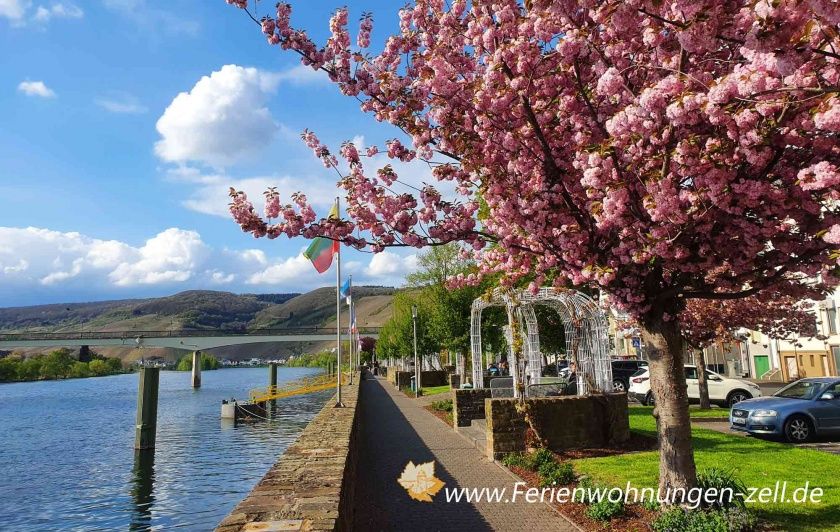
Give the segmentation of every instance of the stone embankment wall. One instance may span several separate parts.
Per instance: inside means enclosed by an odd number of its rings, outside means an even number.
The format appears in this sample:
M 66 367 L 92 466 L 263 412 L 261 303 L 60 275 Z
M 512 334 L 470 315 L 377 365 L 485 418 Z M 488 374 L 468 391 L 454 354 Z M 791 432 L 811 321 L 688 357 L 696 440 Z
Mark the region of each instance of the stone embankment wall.
M 455 427 L 459 427 L 470 426 L 473 419 L 481 419 L 485 418 L 485 401 L 491 397 L 491 392 L 489 388 L 483 389 L 460 389 L 454 390 L 453 409 L 453 420 Z
M 627 398 L 623 392 L 588 396 L 576 396 L 527 399 L 526 404 L 531 420 L 539 435 L 551 451 L 571 448 L 609 446 L 627 441 L 630 437 Z M 508 453 L 526 451 L 526 431 L 529 427 L 522 407 L 517 408 L 518 399 L 486 399 L 485 404 L 487 435 L 487 457 L 493 459 L 499 459 Z M 462 390 L 455 392 L 457 399 Z
M 358 378 L 355 385 L 345 385 L 342 389 L 343 408 L 334 408 L 335 398 L 331 399 L 244 500 L 218 525 L 215 532 L 236 532 L 248 530 L 331 531 L 351 530 L 353 521 L 355 481 L 360 435 L 359 418 L 356 414 L 360 388 Z

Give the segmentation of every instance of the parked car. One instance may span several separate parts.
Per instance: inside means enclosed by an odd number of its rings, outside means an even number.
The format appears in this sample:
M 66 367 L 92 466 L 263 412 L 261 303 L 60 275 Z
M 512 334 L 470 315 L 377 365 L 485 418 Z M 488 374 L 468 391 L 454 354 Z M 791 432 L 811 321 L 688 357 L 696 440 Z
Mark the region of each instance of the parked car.
M 749 381 L 724 377 L 714 372 L 706 370 L 710 402 L 724 407 L 730 407 L 745 400 L 762 396 L 759 386 Z M 650 389 L 650 377 L 648 368 L 642 368 L 630 377 L 630 386 L 628 395 L 645 405 L 655 405 L 655 398 Z M 697 368 L 693 365 L 685 365 L 685 372 L 689 402 L 700 402 Z
M 768 435 L 783 436 L 788 442 L 801 443 L 812 440 L 814 436 L 840 432 L 840 377 L 805 378 L 788 385 L 771 396 L 747 400 L 739 403 L 730 411 L 730 429 L 745 432 L 754 435 Z
M 568 361 L 564 360 L 560 360 L 556 363 L 550 363 L 544 366 L 543 367 L 541 373 L 542 377 L 554 377 L 561 376 L 557 374 L 559 369 L 561 374 L 564 369 L 568 369 Z
M 629 379 L 641 369 L 648 367 L 648 362 L 643 360 L 613 360 L 611 364 L 612 366 L 613 385 L 614 391 L 622 392 L 628 391 L 630 387 Z

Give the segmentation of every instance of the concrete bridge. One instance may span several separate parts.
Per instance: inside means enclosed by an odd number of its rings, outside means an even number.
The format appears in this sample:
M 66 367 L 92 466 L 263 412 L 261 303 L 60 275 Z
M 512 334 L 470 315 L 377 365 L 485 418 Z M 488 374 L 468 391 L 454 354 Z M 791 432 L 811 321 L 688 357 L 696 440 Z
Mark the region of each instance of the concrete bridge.
M 292 328 L 233 330 L 218 329 L 206 330 L 189 329 L 158 331 L 122 331 L 104 332 L 92 331 L 70 332 L 29 332 L 0 334 L 0 349 L 34 347 L 109 346 L 144 347 L 156 347 L 195 350 L 204 350 L 219 347 L 255 343 L 335 341 L 337 332 L 335 328 L 321 327 L 298 327 Z M 378 338 L 379 328 L 359 328 L 359 336 L 368 336 Z M 342 331 L 342 339 L 350 339 L 346 331 Z

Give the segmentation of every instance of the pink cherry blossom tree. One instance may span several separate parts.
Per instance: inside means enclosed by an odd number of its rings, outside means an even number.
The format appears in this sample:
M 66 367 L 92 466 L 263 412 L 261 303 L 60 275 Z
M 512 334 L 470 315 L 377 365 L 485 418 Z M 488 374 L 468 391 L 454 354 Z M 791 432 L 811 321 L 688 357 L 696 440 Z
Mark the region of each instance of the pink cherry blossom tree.
M 705 372 L 706 366 L 704 348 L 717 343 L 726 343 L 738 340 L 738 332 L 742 329 L 761 332 L 771 338 L 794 340 L 799 337 L 817 337 L 816 317 L 812 309 L 813 303 L 807 300 L 794 298 L 775 287 L 763 291 L 759 294 L 741 299 L 729 300 L 694 299 L 688 301 L 679 318 L 683 336 L 688 346 L 696 350 L 696 359 L 701 410 L 710 408 L 708 385 Z
M 372 169 L 363 164 L 378 148 L 361 152 L 348 142 L 335 153 L 307 131 L 303 140 L 328 167 L 344 170 L 338 182 L 348 198 L 346 220 L 318 219 L 303 194 L 293 195 L 291 204 L 282 204 L 278 192 L 269 190 L 265 215 L 257 213 L 243 192 L 232 191 L 231 213 L 244 230 L 256 236 L 326 236 L 358 248 L 421 247 L 459 240 L 471 248 L 482 269 L 458 281 L 476 284 L 482 275 L 501 273 L 505 285 L 532 278 L 534 288 L 546 281 L 597 286 L 638 320 L 648 347 L 660 436 L 660 487 L 693 486 L 695 474 L 684 379 L 680 314 L 692 299 L 732 300 L 752 296 L 782 281 L 796 287 L 806 279 L 835 280 L 840 232 L 837 202 L 840 179 L 840 11 L 832 0 L 671 0 L 417 0 L 399 11 L 399 29 L 377 54 L 369 51 L 373 19 L 363 13 L 354 44 L 348 29 L 349 11 L 340 8 L 329 21 L 331 36 L 321 45 L 291 23 L 291 5 L 280 3 L 272 17 L 254 19 L 247 0 L 230 0 L 259 24 L 269 43 L 299 55 L 303 64 L 326 71 L 342 93 L 360 100 L 362 111 L 401 130 L 383 149 L 392 160 L 425 160 L 437 180 L 454 184 L 462 199 L 446 198 L 431 184 L 406 192 L 392 165 Z

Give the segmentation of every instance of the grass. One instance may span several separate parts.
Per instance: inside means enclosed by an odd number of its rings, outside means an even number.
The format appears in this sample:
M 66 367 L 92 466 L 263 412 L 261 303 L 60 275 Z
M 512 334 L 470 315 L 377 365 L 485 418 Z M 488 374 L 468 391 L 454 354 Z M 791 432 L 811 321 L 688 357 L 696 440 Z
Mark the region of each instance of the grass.
M 774 487 L 776 481 L 788 482 L 788 495 L 796 488 L 809 482 L 811 487 L 819 487 L 825 491 L 821 504 L 771 503 L 755 503 L 747 505 L 760 517 L 786 530 L 807 531 L 840 531 L 840 462 L 840 456 L 765 440 L 721 433 L 707 429 L 692 427 L 692 433 L 697 469 L 717 468 L 730 471 L 748 487 Z M 580 459 L 575 461 L 576 470 L 602 483 L 622 487 L 629 481 L 635 487 L 657 486 L 659 461 L 658 450 L 598 458 Z M 652 436 L 657 435 L 651 407 L 630 407 L 630 426 L 633 431 Z
M 691 407 L 689 410 L 690 417 L 693 419 L 714 418 L 728 418 L 730 410 L 728 408 L 716 407 L 714 406 L 709 409 L 702 410 L 698 408 Z M 651 411 L 653 407 L 637 407 L 640 408 L 646 408 Z
M 426 387 L 420 388 L 423 396 L 435 395 L 445 393 L 451 390 L 450 385 L 442 385 L 444 386 L 430 387 Z

